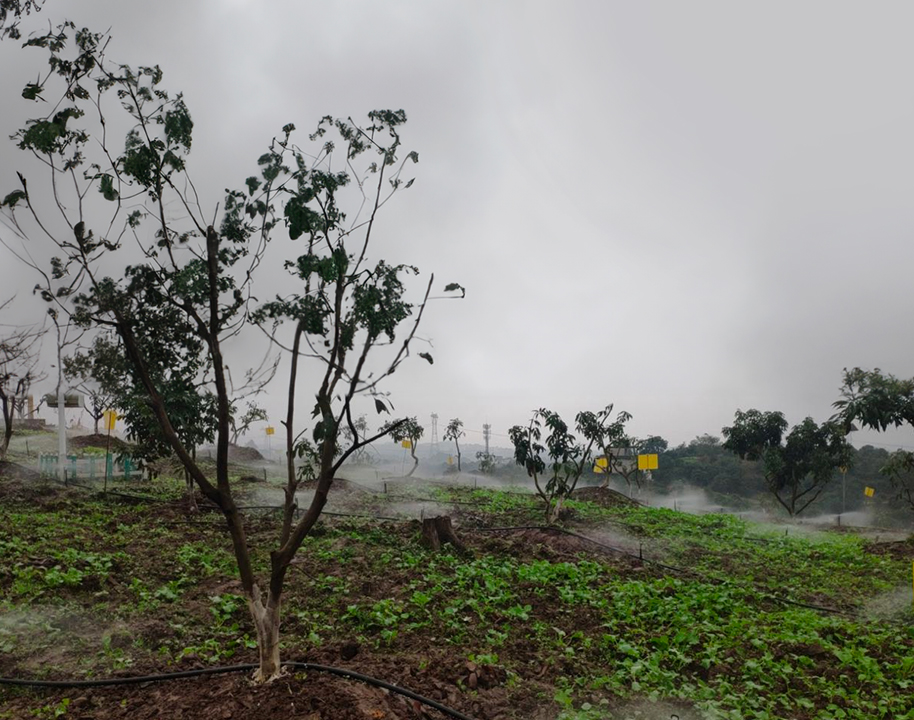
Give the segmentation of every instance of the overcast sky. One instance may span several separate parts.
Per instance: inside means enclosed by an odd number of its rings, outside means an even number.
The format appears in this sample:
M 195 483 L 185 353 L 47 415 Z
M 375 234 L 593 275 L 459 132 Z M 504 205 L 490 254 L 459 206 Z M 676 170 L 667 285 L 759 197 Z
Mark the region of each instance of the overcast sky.
M 316 2 L 49 0 L 39 21 L 69 17 L 79 25 L 113 31 L 109 57 L 118 62 L 161 65 L 168 89 L 183 91 L 196 125 L 190 170 L 206 206 L 213 209 L 227 186 L 239 186 L 281 125 L 294 121 L 303 136 L 324 114 L 359 117 L 374 108 L 404 108 L 409 115 L 403 142 L 420 153 L 415 185 L 384 210 L 376 253 L 466 286 L 466 300 L 433 304 L 420 334 L 433 341 L 434 367 L 417 358 L 387 384 L 399 414 L 458 416 L 475 432 L 488 420 L 500 435 L 542 405 L 567 415 L 612 403 L 632 413 L 634 433 L 661 435 L 676 444 L 731 423 L 735 409 L 783 410 L 790 422 L 830 416 L 845 366 L 877 367 L 904 377 L 914 376 L 914 290 L 910 281 L 914 252 L 914 96 L 912 89 L 914 6 L 907 2 L 549 2 L 389 1 Z M 18 93 L 38 73 L 44 58 L 7 41 L 0 46 L 0 137 L 8 137 L 34 110 Z M 15 189 L 15 170 L 34 167 L 8 142 L 0 145 L 0 192 Z M 7 255 L 0 258 L 0 296 L 35 282 Z M 873 440 L 914 445 L 910 431 Z M 278 385 L 268 405 L 278 421 L 282 395 Z M 41 309 L 21 300 L 21 320 Z

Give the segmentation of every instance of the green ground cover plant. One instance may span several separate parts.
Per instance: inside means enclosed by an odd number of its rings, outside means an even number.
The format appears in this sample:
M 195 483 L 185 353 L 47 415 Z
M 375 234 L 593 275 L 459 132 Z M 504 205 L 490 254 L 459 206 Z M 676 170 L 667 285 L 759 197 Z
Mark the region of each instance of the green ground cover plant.
M 541 531 L 474 532 L 474 527 L 523 524 L 542 514 L 534 499 L 499 490 L 428 486 L 414 492 L 451 506 L 468 552 L 431 552 L 421 544 L 418 521 L 380 522 L 356 518 L 329 518 L 305 542 L 304 552 L 290 574 L 283 648 L 286 656 L 338 664 L 353 652 L 352 668 L 410 666 L 421 677 L 446 678 L 458 705 L 509 708 L 506 718 L 530 717 L 534 708 L 552 707 L 552 717 L 573 720 L 627 717 L 620 708 L 628 701 L 673 703 L 707 718 L 856 718 L 914 718 L 914 631 L 902 610 L 895 622 L 831 615 L 779 603 L 772 596 L 789 595 L 859 612 L 870 598 L 897 586 L 911 567 L 906 561 L 870 552 L 866 540 L 847 534 L 788 535 L 725 515 L 694 516 L 631 505 L 605 507 L 571 500 L 568 524 L 577 533 L 597 537 L 608 528 L 691 572 L 679 573 L 603 550 L 575 537 Z M 120 502 L 57 489 L 38 498 L 0 499 L 0 549 L 6 559 L 0 591 L 0 675 L 99 677 L 116 672 L 145 672 L 254 660 L 257 647 L 218 515 L 185 515 L 178 505 Z M 270 562 L 256 540 L 281 518 L 266 511 L 248 520 L 255 564 Z M 34 697 L 33 710 L 61 707 L 61 697 Z M 380 509 L 403 499 L 376 494 L 365 500 Z

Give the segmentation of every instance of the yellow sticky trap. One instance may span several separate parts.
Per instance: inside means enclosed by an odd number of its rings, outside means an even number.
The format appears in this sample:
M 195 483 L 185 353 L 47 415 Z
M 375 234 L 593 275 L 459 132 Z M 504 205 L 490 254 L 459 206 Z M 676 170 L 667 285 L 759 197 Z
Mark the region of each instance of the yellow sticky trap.
M 593 467 L 593 472 L 599 474 L 601 474 L 605 472 L 605 471 L 604 467 L 596 463 Z
M 270 436 L 275 434 L 275 428 L 272 426 L 267 426 L 265 430 L 266 434 L 266 435 Z
M 454 464 L 453 463 L 453 456 L 448 456 L 447 460 L 447 464 L 450 465 Z
M 412 443 L 409 439 L 405 439 L 401 441 L 401 446 L 404 448 L 409 449 L 412 447 Z
M 595 461 L 595 467 L 598 467 L 604 469 L 608 468 L 608 458 L 604 456 L 598 456 Z
M 104 426 L 106 430 L 110 431 L 115 429 L 118 416 L 116 412 L 112 410 L 106 410 L 104 413 Z
M 657 454 L 645 454 L 641 455 L 638 455 L 638 470 L 651 470 L 658 469 L 658 458 Z
M 871 498 L 874 496 L 875 490 L 874 488 L 870 487 L 866 486 L 868 487 L 865 487 L 864 493 L 867 497 Z

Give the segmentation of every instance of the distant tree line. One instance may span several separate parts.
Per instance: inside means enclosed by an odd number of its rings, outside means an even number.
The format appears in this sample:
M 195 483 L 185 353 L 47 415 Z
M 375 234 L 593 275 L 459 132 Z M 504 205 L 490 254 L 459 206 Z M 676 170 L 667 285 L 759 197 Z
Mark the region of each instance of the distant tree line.
M 766 482 L 764 468 L 760 463 L 741 459 L 725 447 L 719 437 L 706 434 L 659 453 L 659 468 L 653 471 L 653 490 L 660 493 L 674 492 L 688 486 L 699 488 L 718 496 L 722 504 L 754 504 L 758 502 L 774 507 Z M 840 470 L 826 485 L 813 507 L 807 513 L 842 513 L 843 495 L 846 491 L 846 511 L 851 512 L 869 506 L 894 514 L 897 493 L 890 478 L 881 472 L 892 454 L 886 449 L 865 445 L 859 448 L 852 448 L 846 474 L 842 477 Z M 869 499 L 863 494 L 866 487 L 874 488 L 873 499 Z

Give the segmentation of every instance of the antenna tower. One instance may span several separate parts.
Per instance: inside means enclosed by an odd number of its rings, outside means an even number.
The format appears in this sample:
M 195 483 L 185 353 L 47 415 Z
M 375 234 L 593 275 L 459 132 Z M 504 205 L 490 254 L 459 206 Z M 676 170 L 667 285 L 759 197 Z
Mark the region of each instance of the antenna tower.
M 438 451 L 438 436 L 437 427 L 438 417 L 437 413 L 431 413 L 431 428 L 430 443 L 432 451 Z
M 485 454 L 489 456 L 489 445 L 491 430 L 491 424 L 487 423 L 483 425 L 483 431 L 485 446 Z

